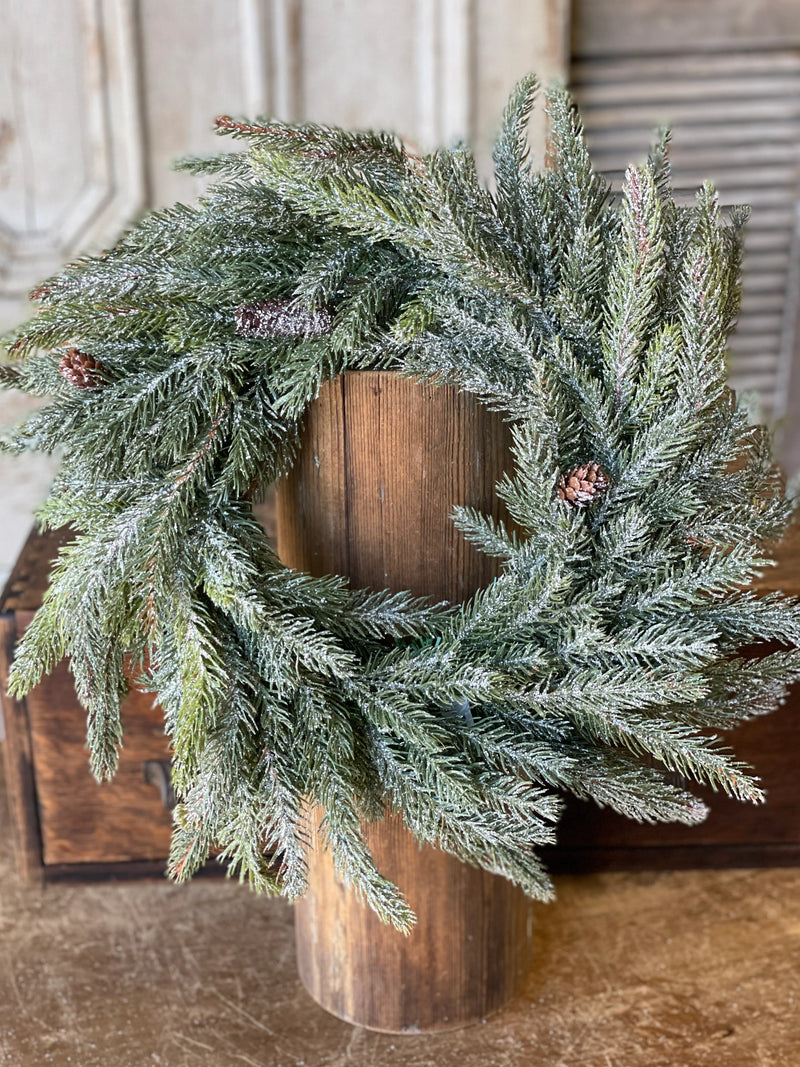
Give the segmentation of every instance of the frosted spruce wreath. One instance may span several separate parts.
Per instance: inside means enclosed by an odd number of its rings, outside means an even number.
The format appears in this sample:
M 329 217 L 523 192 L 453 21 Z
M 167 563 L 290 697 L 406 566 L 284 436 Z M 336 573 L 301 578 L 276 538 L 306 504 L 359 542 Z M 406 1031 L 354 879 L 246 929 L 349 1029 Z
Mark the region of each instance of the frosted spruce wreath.
M 419 158 L 390 136 L 305 125 L 217 121 L 221 131 L 249 140 L 248 152 L 186 162 L 188 170 L 221 178 L 198 207 L 177 206 L 145 217 L 110 252 L 72 265 L 34 294 L 43 307 L 14 338 L 3 381 L 54 401 L 7 438 L 8 449 L 63 449 L 63 465 L 39 521 L 80 531 L 61 553 L 45 601 L 17 652 L 11 688 L 20 696 L 67 654 L 84 705 L 95 776 L 113 776 L 121 737 L 119 706 L 129 681 L 158 695 L 172 742 L 179 807 L 171 857 L 172 875 L 185 880 L 214 850 L 256 888 L 295 897 L 305 891 L 308 803 L 323 805 L 325 834 L 339 870 L 382 917 L 405 929 L 414 919 L 398 890 L 377 872 L 361 835 L 360 821 L 399 811 L 415 837 L 516 882 L 536 898 L 552 893 L 535 847 L 553 840 L 563 792 L 594 800 L 636 819 L 698 822 L 706 807 L 664 774 L 673 771 L 750 801 L 762 799 L 757 785 L 704 728 L 722 729 L 776 707 L 800 668 L 794 648 L 740 659 L 741 645 L 776 641 L 794 647 L 800 634 L 798 602 L 744 591 L 792 514 L 764 429 L 753 427 L 725 383 L 725 344 L 738 312 L 742 210 L 723 220 L 712 188 L 702 187 L 693 207 L 677 207 L 670 193 L 665 138 L 643 166 L 630 168 L 618 202 L 592 169 L 575 112 L 563 91 L 550 94 L 550 167 L 536 174 L 527 166 L 526 127 L 535 83 L 527 78 L 513 94 L 495 150 L 495 192 L 480 187 L 472 156 L 461 147 Z M 289 466 L 304 410 L 326 381 L 348 368 L 377 368 L 470 391 L 512 423 L 514 467 L 497 488 L 519 532 L 463 508 L 453 518 L 468 540 L 504 562 L 501 576 L 463 605 L 433 606 L 404 594 L 354 590 L 340 577 L 312 578 L 281 566 L 251 511 L 251 497 Z

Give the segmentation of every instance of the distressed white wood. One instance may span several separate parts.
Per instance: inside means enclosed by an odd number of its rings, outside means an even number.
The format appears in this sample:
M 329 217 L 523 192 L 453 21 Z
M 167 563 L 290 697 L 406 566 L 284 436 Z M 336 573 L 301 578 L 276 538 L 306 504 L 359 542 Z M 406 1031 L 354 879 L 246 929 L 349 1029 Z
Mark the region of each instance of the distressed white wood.
M 77 252 L 109 242 L 143 202 L 142 145 L 138 100 L 138 65 L 133 0 L 82 0 L 56 5 L 50 0 L 29 0 L 25 5 L 0 0 L 5 91 L 0 96 L 0 126 L 6 146 L 5 180 L 0 180 L 0 291 L 6 301 L 15 299 Z
M 0 319 L 7 321 L 23 292 L 77 253 L 109 243 L 147 201 L 157 204 L 193 198 L 205 184 L 171 172 L 170 163 L 180 154 L 220 150 L 223 146 L 212 130 L 217 113 L 262 114 L 389 128 L 427 148 L 465 137 L 475 144 L 483 167 L 504 99 L 515 79 L 534 66 L 546 77 L 566 64 L 567 0 L 369 0 L 133 0 L 0 0 L 0 233 Z
M 446 142 L 459 138 L 470 141 L 472 133 L 472 97 L 475 73 L 472 63 L 474 0 L 441 0 L 441 77 L 439 87 L 441 98 L 441 139 Z
M 416 0 L 415 28 L 418 107 L 416 138 L 425 150 L 463 137 L 474 147 L 480 171 L 487 176 L 490 171 L 490 150 L 507 96 L 517 80 L 532 70 L 537 73 L 543 87 L 565 76 L 568 66 L 569 0 L 420 0 Z M 533 162 L 538 166 L 544 162 L 545 118 L 542 107 L 535 109 L 530 126 Z
M 300 30 L 301 0 L 239 0 L 242 71 L 243 111 L 250 117 L 269 115 L 292 121 L 298 114 L 301 80 Z
M 301 108 L 302 60 L 300 45 L 301 31 L 301 0 L 270 0 L 270 106 L 272 114 L 288 121 L 294 121 L 299 117 Z
M 569 40 L 570 0 L 480 0 L 476 8 L 474 39 L 473 141 L 481 172 L 488 175 L 490 167 L 490 148 L 496 134 L 500 115 L 509 92 L 518 79 L 529 72 L 536 72 L 543 87 L 566 77 L 569 64 Z M 533 164 L 538 167 L 544 164 L 546 133 L 545 115 L 541 103 L 532 114 L 530 132 Z
M 241 49 L 242 104 L 246 115 L 251 118 L 260 115 L 265 115 L 270 108 L 269 77 L 269 50 L 270 42 L 269 7 L 259 0 L 239 0 L 239 9 Z
M 170 170 L 176 156 L 225 150 L 234 146 L 214 133 L 213 120 L 218 113 L 273 116 L 390 129 L 426 148 L 467 137 L 475 146 L 483 172 L 507 92 L 521 75 L 534 68 L 547 78 L 566 69 L 568 0 L 0 0 L 0 329 L 26 315 L 25 292 L 75 255 L 107 246 L 144 206 L 194 200 L 207 183 Z M 0 487 L 5 501 L 0 536 L 0 571 L 10 567 L 53 470 L 51 460 L 31 455 L 22 461 L 0 456 Z M 0 424 L 21 418 L 28 400 L 6 393 L 0 400 Z
M 248 92 L 252 91 L 252 57 L 249 71 L 247 57 L 252 54 L 252 43 L 243 46 L 241 5 L 235 0 L 191 0 L 139 0 L 140 29 L 143 57 L 142 99 L 145 130 L 149 202 L 158 205 L 192 200 L 205 189 L 207 182 L 172 171 L 172 162 L 180 155 L 212 153 L 235 148 L 231 141 L 219 139 L 214 130 L 214 117 L 221 113 L 244 114 L 248 106 Z
M 417 113 L 418 143 L 424 151 L 459 140 L 471 140 L 472 131 L 472 101 L 474 73 L 472 58 L 475 6 L 476 0 L 416 0 L 416 29 Z
M 139 62 L 135 0 L 28 0 L 24 3 L 0 0 L 0 289 L 0 328 L 8 327 L 28 314 L 26 291 L 79 253 L 108 244 L 145 203 L 142 131 L 139 104 Z M 31 526 L 34 508 L 46 493 L 56 467 L 51 457 L 31 454 L 20 457 L 0 456 L 0 488 L 3 502 L 0 529 L 0 572 L 9 570 Z M 20 422 L 36 403 L 22 394 L 4 393 L 0 399 L 0 424 Z
M 392 130 L 407 138 L 417 139 L 417 93 L 415 70 L 417 48 L 414 0 L 394 4 L 387 0 L 328 0 L 305 0 L 301 5 L 300 35 L 301 88 L 298 110 L 300 117 L 356 127 L 375 127 Z
M 438 69 L 439 5 L 438 0 L 415 0 L 415 27 L 416 47 L 415 66 L 417 101 L 417 115 L 415 143 L 420 147 L 427 147 L 440 143 L 440 129 L 438 99 L 439 86 Z

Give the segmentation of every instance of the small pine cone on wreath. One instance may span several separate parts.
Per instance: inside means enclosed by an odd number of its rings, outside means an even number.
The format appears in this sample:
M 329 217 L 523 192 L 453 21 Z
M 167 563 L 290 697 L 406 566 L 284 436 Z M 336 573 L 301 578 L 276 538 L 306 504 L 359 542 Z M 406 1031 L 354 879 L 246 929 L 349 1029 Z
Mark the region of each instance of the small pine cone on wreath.
M 292 300 L 275 298 L 238 308 L 235 313 L 237 336 L 261 339 L 294 338 L 301 339 L 330 333 L 333 327 L 333 311 L 328 307 L 324 306 L 315 310 L 310 310 L 296 305 Z
M 607 489 L 609 485 L 609 480 L 607 475 L 597 462 L 594 461 L 576 466 L 561 476 L 558 483 L 557 492 L 559 500 L 575 508 L 585 507 L 593 502 L 597 496 Z
M 82 352 L 77 348 L 72 348 L 63 355 L 59 363 L 59 371 L 63 378 L 75 387 L 92 389 L 97 388 L 103 384 L 103 365 L 88 354 Z

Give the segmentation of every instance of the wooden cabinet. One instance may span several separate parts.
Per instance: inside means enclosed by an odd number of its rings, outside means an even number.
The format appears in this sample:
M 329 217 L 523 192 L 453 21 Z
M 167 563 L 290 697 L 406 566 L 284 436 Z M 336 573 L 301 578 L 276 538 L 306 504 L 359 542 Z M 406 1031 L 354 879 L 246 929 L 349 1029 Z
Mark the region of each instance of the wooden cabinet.
M 569 872 L 605 870 L 676 869 L 739 867 L 800 866 L 800 782 L 796 770 L 797 752 L 800 745 L 800 693 L 797 686 L 786 704 L 772 715 L 743 724 L 724 738 L 740 759 L 753 766 L 768 796 L 765 805 L 746 804 L 688 782 L 688 787 L 707 802 L 712 812 L 701 825 L 689 827 L 676 823 L 655 825 L 639 824 L 593 804 L 571 798 L 558 830 L 559 845 L 544 851 L 548 865 L 555 871 Z
M 9 806 L 20 871 L 28 880 L 75 877 L 156 875 L 164 872 L 171 832 L 169 756 L 162 715 L 151 695 L 132 692 L 123 706 L 124 740 L 118 773 L 111 783 L 98 784 L 90 774 L 85 737 L 85 712 L 77 702 L 67 664 L 62 662 L 24 701 L 9 699 L 5 684 L 14 647 L 41 601 L 50 565 L 62 539 L 58 534 L 30 535 L 0 601 L 0 659 L 6 739 L 3 745 Z

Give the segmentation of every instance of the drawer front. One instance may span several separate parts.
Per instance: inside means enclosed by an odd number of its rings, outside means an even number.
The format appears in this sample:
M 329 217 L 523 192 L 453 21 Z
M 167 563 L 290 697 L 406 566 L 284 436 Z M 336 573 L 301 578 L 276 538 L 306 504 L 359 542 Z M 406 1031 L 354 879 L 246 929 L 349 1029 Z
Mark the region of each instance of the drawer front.
M 91 776 L 86 738 L 86 713 L 76 700 L 72 677 L 64 662 L 26 698 L 30 728 L 35 783 L 40 822 L 44 865 L 117 862 L 167 859 L 172 825 L 172 814 L 165 806 L 158 785 L 145 782 L 143 770 L 146 761 L 168 761 L 169 755 L 161 710 L 150 695 L 133 692 L 123 701 L 123 740 L 118 771 L 113 781 L 100 784 Z M 19 611 L 16 622 L 20 631 L 33 615 Z
M 558 844 L 550 860 L 557 869 L 591 869 L 617 866 L 628 870 L 641 866 L 665 867 L 800 864 L 800 782 L 796 770 L 796 755 L 800 741 L 800 686 L 793 687 L 786 704 L 770 715 L 752 720 L 723 735 L 723 747 L 734 749 L 737 759 L 752 767 L 766 793 L 766 804 L 743 803 L 690 782 L 685 783 L 691 791 L 704 799 L 711 810 L 707 820 L 692 828 L 678 823 L 650 825 L 636 823 L 611 811 L 571 798 L 558 830 Z

